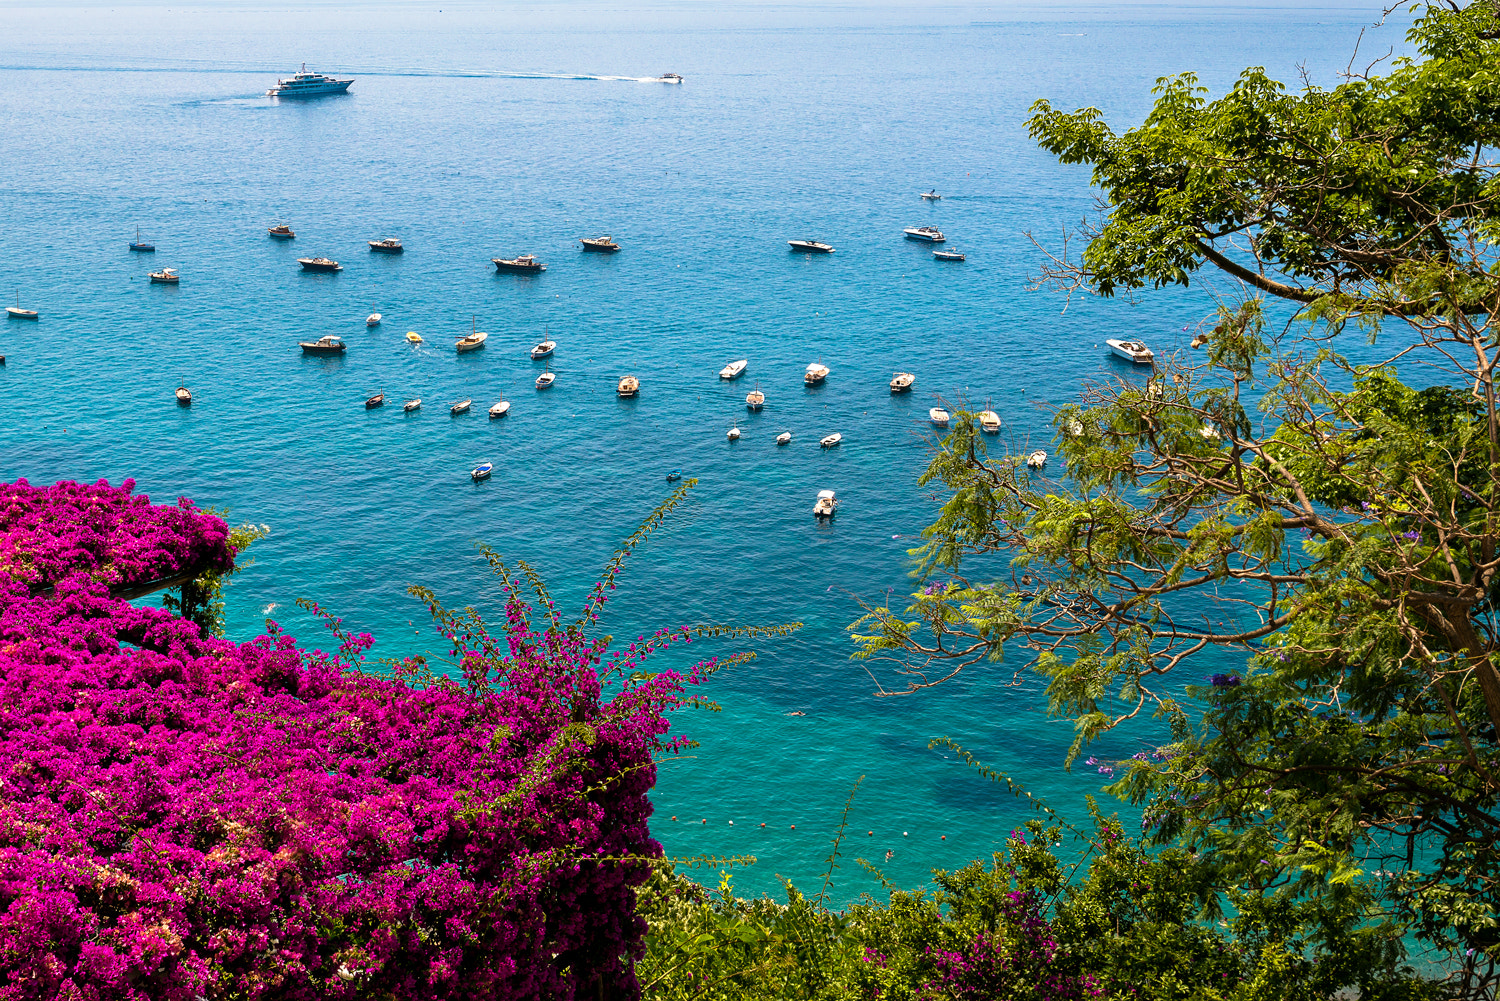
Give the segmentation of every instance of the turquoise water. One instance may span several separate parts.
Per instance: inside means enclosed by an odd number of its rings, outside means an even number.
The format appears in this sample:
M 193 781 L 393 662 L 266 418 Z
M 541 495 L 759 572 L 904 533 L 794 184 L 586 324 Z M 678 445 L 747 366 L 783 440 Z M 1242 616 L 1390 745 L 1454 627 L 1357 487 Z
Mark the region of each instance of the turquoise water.
M 449 4 L 260 8 L 0 8 L 1 211 L 8 239 L 0 292 L 42 312 L 40 323 L 0 325 L 0 476 L 40 481 L 132 477 L 158 502 L 184 495 L 273 529 L 229 594 L 230 635 L 249 639 L 269 613 L 311 646 L 321 639 L 293 600 L 312 597 L 378 637 L 377 654 L 401 655 L 434 645 L 407 584 L 428 584 L 450 603 L 496 607 L 475 540 L 534 563 L 574 607 L 618 543 L 668 494 L 668 469 L 700 480 L 692 496 L 630 564 L 607 626 L 623 637 L 680 623 L 806 624 L 794 637 L 755 643 L 756 659 L 715 676 L 707 693 L 725 707 L 677 721 L 702 746 L 661 769 L 654 829 L 670 854 L 758 855 L 738 887 L 774 891 L 778 874 L 816 884 L 846 795 L 862 774 L 844 854 L 869 858 L 903 886 L 996 849 L 1026 810 L 926 744 L 948 734 L 1078 819 L 1099 775 L 1060 769 L 1071 728 L 1042 712 L 1039 685 L 1008 661 L 910 698 L 880 699 L 844 632 L 865 601 L 908 588 L 906 551 L 937 507 L 914 483 L 932 448 L 927 407 L 992 400 L 1015 450 L 1046 444 L 1046 404 L 1067 400 L 1083 380 L 1130 373 L 1102 353 L 1102 338 L 1124 332 L 1170 349 L 1212 305 L 1205 292 L 1172 293 L 1132 306 L 1027 291 L 1039 259 L 1025 232 L 1051 245 L 1091 207 L 1085 172 L 1059 166 L 1031 146 L 1022 125 L 1032 99 L 1101 107 L 1110 122 L 1139 121 L 1155 77 L 1193 68 L 1217 91 L 1245 64 L 1332 83 L 1371 12 L 1352 6 L 1298 10 L 1137 7 L 1039 11 L 989 6 L 538 6 L 508 13 Z M 281 105 L 260 95 L 301 63 L 357 80 L 349 96 Z M 900 230 L 936 224 L 969 260 L 945 266 Z M 546 334 L 557 340 L 555 388 L 538 394 L 527 350 Z M 496 276 L 488 258 L 535 252 L 550 268 L 536 277 Z M 331 333 L 347 338 L 345 358 L 302 358 L 295 343 Z M 843 506 L 832 524 L 815 524 L 809 508 L 821 488 L 836 488 Z M 606 232 L 626 248 L 616 256 L 581 255 L 575 239 Z M 785 240 L 812 236 L 839 247 L 826 258 L 788 254 Z M 490 335 L 485 350 L 457 357 L 451 343 L 475 322 Z M 834 895 L 842 900 L 874 884 L 846 862 Z M 340 275 L 301 275 L 296 257 L 337 257 Z M 915 392 L 892 398 L 885 384 L 895 369 L 917 373 Z M 369 255 L 364 240 L 401 236 L 404 257 Z M 804 389 L 801 370 L 820 359 L 833 370 L 824 387 Z M 1141 729 L 1100 749 L 1126 756 L 1150 741 Z M 640 398 L 621 402 L 612 389 L 625 372 L 642 378 Z M 751 362 L 740 381 L 720 383 L 716 370 L 740 356 Z M 147 271 L 180 268 L 180 287 L 148 286 Z M 267 240 L 264 228 L 285 220 L 299 233 L 290 244 Z M 493 480 L 473 485 L 467 470 L 484 458 L 499 465 Z M 639 82 L 670 69 L 688 78 L 681 88 Z M 482 412 L 501 393 L 514 404 L 502 422 Z M 749 415 L 742 398 L 757 384 L 769 401 Z M 157 254 L 128 253 L 137 225 Z M 195 392 L 191 410 L 173 404 L 179 380 Z M 446 404 L 467 396 L 475 412 L 452 419 Z M 822 452 L 816 439 L 837 429 L 843 447 Z M 362 400 L 383 389 L 391 403 L 367 412 Z

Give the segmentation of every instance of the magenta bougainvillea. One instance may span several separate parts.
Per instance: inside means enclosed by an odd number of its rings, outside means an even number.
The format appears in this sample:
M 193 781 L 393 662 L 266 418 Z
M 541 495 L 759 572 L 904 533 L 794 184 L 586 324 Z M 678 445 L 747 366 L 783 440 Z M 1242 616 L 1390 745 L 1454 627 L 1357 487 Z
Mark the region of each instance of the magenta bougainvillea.
M 342 634 L 337 653 L 305 652 L 277 629 L 247 644 L 218 640 L 162 609 L 137 607 L 109 596 L 108 584 L 160 577 L 165 570 L 229 559 L 223 522 L 180 502 L 176 508 L 152 507 L 125 486 L 4 487 L 0 575 L 0 999 L 547 998 L 631 997 L 638 993 L 631 968 L 646 927 L 633 913 L 633 892 L 659 848 L 647 831 L 654 760 L 685 681 L 671 673 L 630 680 L 642 657 L 688 633 L 657 634 L 606 662 L 605 644 L 584 638 L 608 590 L 601 582 L 577 627 L 562 626 L 544 593 L 539 624 L 507 573 L 505 636 L 491 640 L 477 614 L 434 611 L 455 656 L 455 678 L 431 673 L 417 660 L 383 672 L 364 668 L 369 636 Z M 57 585 L 49 597 L 32 596 L 39 580 Z

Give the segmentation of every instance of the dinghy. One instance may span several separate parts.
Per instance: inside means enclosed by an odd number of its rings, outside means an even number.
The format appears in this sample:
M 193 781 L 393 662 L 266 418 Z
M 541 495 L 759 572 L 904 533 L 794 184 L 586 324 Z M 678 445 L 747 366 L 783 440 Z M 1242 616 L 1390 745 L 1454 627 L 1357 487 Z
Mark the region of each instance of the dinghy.
M 941 407 L 934 407 L 929 409 L 929 421 L 936 427 L 948 427 L 950 420 L 950 413 Z
M 478 482 L 489 478 L 492 474 L 494 467 L 493 463 L 486 461 L 482 462 L 471 471 L 471 477 L 474 482 Z
M 826 436 L 820 440 L 820 446 L 825 449 L 838 446 L 842 440 L 842 434 L 837 432 Z
M 777 435 L 776 442 L 777 446 L 783 446 L 788 444 L 791 442 L 792 438 L 791 432 L 785 431 Z
M 450 415 L 457 416 L 469 412 L 472 402 L 472 398 L 467 398 L 450 405 Z
M 366 409 L 371 409 L 380 407 L 384 405 L 385 399 L 383 392 L 367 398 L 365 405 Z
M 510 401 L 507 401 L 502 398 L 490 407 L 488 412 L 491 419 L 503 417 L 507 414 L 511 406 Z

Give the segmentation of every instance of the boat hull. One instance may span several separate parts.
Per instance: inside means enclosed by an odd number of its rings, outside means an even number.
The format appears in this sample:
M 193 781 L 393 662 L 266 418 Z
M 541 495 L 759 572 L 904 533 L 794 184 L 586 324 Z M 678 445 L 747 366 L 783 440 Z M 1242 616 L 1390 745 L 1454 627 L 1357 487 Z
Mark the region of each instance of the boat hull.
M 791 252 L 824 254 L 833 253 L 835 248 L 829 245 L 820 244 L 803 241 L 788 241 Z
M 945 242 L 945 237 L 940 234 L 932 234 L 912 232 L 905 232 L 905 238 L 919 242 L 938 243 Z
M 621 249 L 619 245 L 599 245 L 587 242 L 582 242 L 582 249 L 587 252 L 608 253 L 613 253 L 617 252 Z
M 346 346 L 342 344 L 336 346 L 324 346 L 308 344 L 301 344 L 303 354 L 308 355 L 322 355 L 326 356 L 337 355 L 341 355 L 346 351 Z
M 319 97 L 335 94 L 345 94 L 354 81 L 352 80 L 334 81 L 314 87 L 291 89 L 284 86 L 273 87 L 267 92 L 267 96 L 285 99 L 299 99 Z
M 284 233 L 282 232 L 268 231 L 268 236 L 273 239 L 282 240 L 290 240 L 295 238 L 295 233 L 288 232 Z
M 128 246 L 131 252 L 143 252 L 154 253 L 156 248 L 150 244 L 143 244 L 133 243 Z

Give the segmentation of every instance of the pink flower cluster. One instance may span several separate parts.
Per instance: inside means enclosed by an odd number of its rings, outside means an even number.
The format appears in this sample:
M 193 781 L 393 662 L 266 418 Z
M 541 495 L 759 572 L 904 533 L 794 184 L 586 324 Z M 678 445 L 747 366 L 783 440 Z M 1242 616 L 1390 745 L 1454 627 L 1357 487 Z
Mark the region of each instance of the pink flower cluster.
M 1085 1001 L 1105 993 L 1094 976 L 1075 968 L 1077 963 L 1066 962 L 1047 919 L 1043 916 L 1040 896 L 1033 890 L 1012 890 L 999 902 L 1004 931 L 978 934 L 959 951 L 929 950 L 936 966 L 936 975 L 918 991 L 922 999 L 982 999 L 1009 998 L 1042 1001 Z
M 201 565 L 203 569 L 228 570 L 233 560 L 228 528 L 223 519 L 199 511 L 184 497 L 175 507 L 153 506 L 146 496 L 131 496 L 135 481 L 127 479 L 117 488 L 104 481 L 91 485 L 64 482 L 38 489 L 22 479 L 13 484 L 0 484 L 0 576 L 23 582 L 35 589 L 81 573 L 111 585 L 161 579 Z
M 558 624 L 551 607 L 541 629 L 509 579 L 505 640 L 491 641 L 477 616 L 439 617 L 463 679 L 425 674 L 412 661 L 395 677 L 364 671 L 360 660 L 371 639 L 343 634 L 338 654 L 306 653 L 278 630 L 244 645 L 218 640 L 160 608 L 138 608 L 110 596 L 99 570 L 130 578 L 224 556 L 224 542 L 185 501 L 178 509 L 146 507 L 124 487 L 32 489 L 23 482 L 3 489 L 5 526 L 19 526 L 0 552 L 35 554 L 24 570 L 0 571 L 0 999 L 393 998 L 572 999 L 636 996 L 632 962 L 640 954 L 646 924 L 635 916 L 633 890 L 660 849 L 647 830 L 655 753 L 664 749 L 665 712 L 682 701 L 683 680 L 674 674 L 610 684 L 616 695 L 605 700 L 604 644 Z M 84 517 L 83 529 L 47 523 L 67 512 Z M 57 582 L 52 597 L 30 595 L 37 579 Z M 637 666 L 643 649 L 620 661 L 621 678 Z M 159 539 L 163 553 L 130 541 Z

